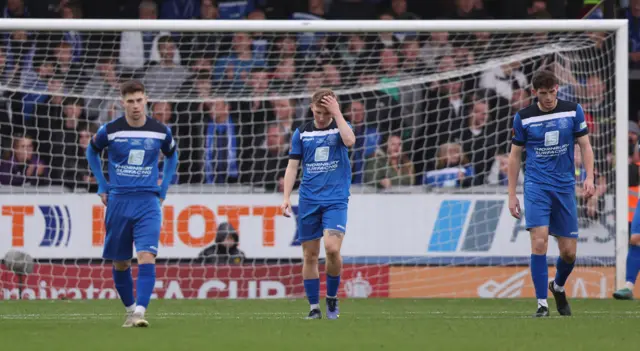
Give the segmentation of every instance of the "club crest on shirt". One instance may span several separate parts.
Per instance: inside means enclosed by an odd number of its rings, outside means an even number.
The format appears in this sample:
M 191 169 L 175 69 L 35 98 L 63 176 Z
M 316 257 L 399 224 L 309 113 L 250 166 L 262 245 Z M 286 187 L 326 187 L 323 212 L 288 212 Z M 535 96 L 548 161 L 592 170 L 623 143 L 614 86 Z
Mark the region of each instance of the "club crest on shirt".
M 565 118 L 563 118 L 559 120 L 559 127 L 560 129 L 564 129 L 568 128 L 569 124 L 567 119 Z
M 144 149 L 147 150 L 153 150 L 155 146 L 155 141 L 152 139 L 148 138 L 144 140 Z
M 337 134 L 331 134 L 327 136 L 327 141 L 328 145 L 332 146 L 337 144 Z

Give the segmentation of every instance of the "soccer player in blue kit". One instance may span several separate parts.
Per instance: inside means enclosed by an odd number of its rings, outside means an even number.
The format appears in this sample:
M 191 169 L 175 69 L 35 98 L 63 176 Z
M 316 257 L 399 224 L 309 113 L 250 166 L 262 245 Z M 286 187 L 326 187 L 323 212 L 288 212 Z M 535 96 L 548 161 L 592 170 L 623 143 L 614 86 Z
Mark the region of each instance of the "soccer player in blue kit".
M 101 126 L 92 139 L 87 152 L 87 159 L 98 184 L 98 193 L 102 201 L 107 208 L 105 222 L 106 234 L 103 252 L 103 258 L 114 261 L 112 272 L 115 286 L 125 307 L 127 316 L 123 327 L 148 327 L 144 314 L 149 303 L 155 283 L 155 258 L 157 254 L 162 220 L 161 207 L 177 165 L 177 153 L 174 139 L 168 127 L 145 115 L 145 108 L 147 101 L 144 86 L 138 81 L 129 81 L 120 86 L 125 115 Z M 134 243 L 138 262 L 137 297 L 134 299 L 131 265 Z M 102 173 L 100 154 L 104 148 L 108 148 L 108 164 L 109 184 Z M 158 162 L 160 150 L 165 156 L 162 182 L 159 186 Z
M 532 78 L 533 93 L 537 98 L 533 104 L 519 111 L 514 117 L 512 146 L 509 158 L 508 172 L 509 209 L 513 217 L 520 218 L 521 212 L 519 201 L 516 195 L 516 185 L 521 164 L 523 148 L 526 154 L 524 192 L 526 227 L 530 232 L 532 250 L 530 268 L 538 304 L 535 317 L 543 317 L 550 316 L 547 301 L 547 287 L 553 294 L 559 314 L 565 316 L 571 316 L 571 309 L 566 297 L 564 286 L 574 266 L 576 255 L 578 231 L 578 222 L 575 185 L 574 149 L 576 141 L 580 146 L 587 175 L 583 183 L 585 198 L 594 195 L 594 158 L 582 107 L 576 103 L 557 99 L 558 81 L 553 73 L 546 71 L 537 71 Z M 555 278 L 552 282 L 548 282 L 547 250 L 549 234 L 556 237 L 560 254 L 557 260 Z
M 328 319 L 338 319 L 339 312 L 337 295 L 342 265 L 340 253 L 342 242 L 346 231 L 348 200 L 350 195 L 351 167 L 348 150 L 355 142 L 355 135 L 350 125 L 342 115 L 336 96 L 331 90 L 322 89 L 312 94 L 311 105 L 314 120 L 298 128 L 292 135 L 290 157 L 284 180 L 284 198 L 282 209 L 285 216 L 289 217 L 292 213 L 290 198 L 300 163 L 302 163 L 302 180 L 299 190 L 298 231 L 303 251 L 303 269 L 304 289 L 310 305 L 310 311 L 306 319 L 321 319 L 322 315 L 319 306 L 320 283 L 318 267 L 318 259 L 320 251 L 320 239 L 324 237 L 324 246 L 326 254 L 326 306 Z

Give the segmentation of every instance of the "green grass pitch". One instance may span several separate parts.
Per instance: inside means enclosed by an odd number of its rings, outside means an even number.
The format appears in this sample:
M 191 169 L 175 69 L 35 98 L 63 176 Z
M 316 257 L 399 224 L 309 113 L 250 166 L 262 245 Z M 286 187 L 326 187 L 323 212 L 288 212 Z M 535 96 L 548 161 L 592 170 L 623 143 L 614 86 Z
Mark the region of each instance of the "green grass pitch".
M 420 300 L 396 299 L 341 300 L 341 320 L 303 320 L 309 307 L 304 300 L 152 300 L 147 316 L 151 326 L 146 329 L 124 329 L 120 327 L 125 318 L 119 300 L 69 301 L 0 301 L 0 349 L 9 351 L 38 350 L 104 350 L 113 351 L 136 350 L 287 350 L 303 351 L 320 350 L 590 350 L 637 349 L 640 342 L 640 306 L 635 301 L 593 300 L 572 300 L 573 317 L 559 317 L 550 299 L 552 317 L 544 319 L 531 318 L 535 308 L 535 300 L 424 299 Z

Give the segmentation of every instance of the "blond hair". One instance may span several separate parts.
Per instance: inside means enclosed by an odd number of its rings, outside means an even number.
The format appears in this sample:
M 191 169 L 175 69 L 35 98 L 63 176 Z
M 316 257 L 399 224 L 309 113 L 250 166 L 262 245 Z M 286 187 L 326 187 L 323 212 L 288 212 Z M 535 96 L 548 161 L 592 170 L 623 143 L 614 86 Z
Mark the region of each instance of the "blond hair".
M 333 98 L 337 99 L 336 95 L 331 89 L 323 88 L 318 90 L 312 95 L 311 101 L 312 105 L 314 105 L 320 103 L 324 97 L 329 96 L 333 97 Z

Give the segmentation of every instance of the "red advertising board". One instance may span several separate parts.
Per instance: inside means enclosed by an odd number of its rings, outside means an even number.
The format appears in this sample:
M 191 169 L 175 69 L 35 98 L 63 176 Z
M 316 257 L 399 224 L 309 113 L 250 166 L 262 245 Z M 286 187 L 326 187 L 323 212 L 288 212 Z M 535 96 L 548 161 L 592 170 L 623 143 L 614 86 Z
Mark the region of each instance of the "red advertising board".
M 304 297 L 303 281 L 301 276 L 302 266 L 290 264 L 282 265 L 230 266 L 171 264 L 173 265 L 157 265 L 156 282 L 153 298 L 168 299 L 199 298 L 279 298 Z M 116 299 L 117 295 L 111 278 L 112 274 L 111 265 L 55 265 L 41 264 L 35 266 L 33 273 L 23 279 L 22 292 L 22 299 Z M 389 266 L 367 265 L 344 265 L 339 297 L 389 297 Z M 0 299 L 17 299 L 19 295 L 19 278 L 0 264 Z M 321 294 L 325 294 L 324 274 L 322 274 Z M 137 276 L 137 270 L 134 266 L 133 275 Z M 324 272 L 324 267 L 320 267 L 320 271 Z

